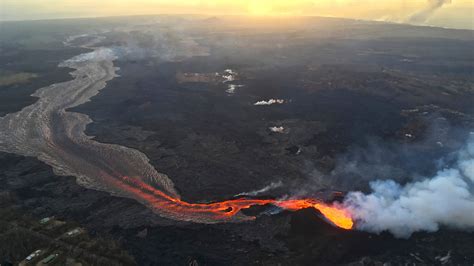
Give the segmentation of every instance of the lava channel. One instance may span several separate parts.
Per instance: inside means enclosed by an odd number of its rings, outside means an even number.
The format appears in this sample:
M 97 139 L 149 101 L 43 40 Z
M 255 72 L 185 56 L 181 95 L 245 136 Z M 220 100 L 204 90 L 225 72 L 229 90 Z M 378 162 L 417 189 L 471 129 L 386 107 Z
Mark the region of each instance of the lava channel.
M 148 206 L 161 215 L 170 218 L 178 220 L 208 223 L 213 223 L 237 221 L 252 220 L 256 217 L 243 215 L 240 211 L 254 206 L 273 205 L 286 210 L 295 211 L 308 208 L 312 208 L 316 209 L 331 223 L 340 228 L 348 230 L 353 228 L 353 221 L 349 211 L 337 205 L 332 204 L 328 204 L 316 199 L 310 198 L 279 200 L 273 199 L 253 199 L 243 198 L 211 203 L 189 203 L 177 198 L 171 196 L 138 179 L 127 177 L 123 177 L 120 179 L 109 178 L 121 191 L 125 191 L 133 198 Z

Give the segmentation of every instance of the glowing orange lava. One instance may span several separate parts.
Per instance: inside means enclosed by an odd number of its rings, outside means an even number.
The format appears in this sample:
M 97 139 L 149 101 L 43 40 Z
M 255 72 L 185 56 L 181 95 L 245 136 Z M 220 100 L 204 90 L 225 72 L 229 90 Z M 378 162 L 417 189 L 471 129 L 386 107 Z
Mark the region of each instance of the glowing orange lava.
M 327 219 L 337 226 L 344 229 L 352 229 L 353 225 L 353 221 L 349 212 L 341 207 L 334 205 L 330 205 L 314 199 L 295 199 L 291 200 L 286 200 L 273 203 L 280 207 L 285 209 L 294 211 L 306 208 L 314 208 L 320 211 L 323 215 Z
M 287 210 L 294 211 L 307 208 L 314 208 L 320 211 L 325 218 L 338 227 L 345 229 L 352 229 L 353 223 L 350 213 L 346 210 L 336 205 L 325 203 L 316 199 L 290 199 L 286 200 L 264 199 L 248 199 L 244 198 L 212 203 L 189 203 L 177 198 L 170 196 L 165 193 L 138 179 L 127 177 L 122 177 L 121 180 L 110 178 L 107 180 L 119 189 L 126 192 L 130 197 L 134 198 L 148 206 L 163 216 L 177 220 L 207 223 L 213 223 L 239 221 L 250 220 L 255 219 L 255 217 L 243 215 L 240 211 L 255 206 L 259 206 L 271 204 Z

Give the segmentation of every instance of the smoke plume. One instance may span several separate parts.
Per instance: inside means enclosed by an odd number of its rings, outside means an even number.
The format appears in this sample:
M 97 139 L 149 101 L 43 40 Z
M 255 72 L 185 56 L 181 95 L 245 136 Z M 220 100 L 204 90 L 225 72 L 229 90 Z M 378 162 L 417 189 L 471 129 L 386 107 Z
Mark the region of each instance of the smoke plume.
M 451 165 L 442 167 L 433 177 L 401 185 L 392 180 L 381 180 L 370 182 L 372 191 L 369 195 L 361 192 L 350 192 L 343 203 L 352 213 L 359 229 L 377 233 L 388 231 L 396 236 L 405 238 L 418 231 L 425 231 L 432 232 L 436 231 L 442 226 L 460 229 L 474 229 L 474 136 L 457 154 L 457 160 Z
M 280 181 L 277 182 L 273 182 L 261 189 L 249 192 L 245 192 L 235 195 L 236 196 L 257 196 L 261 194 L 280 187 L 284 184 Z
M 433 14 L 435 12 L 446 4 L 450 4 L 452 0 L 429 0 L 428 2 L 428 6 L 422 10 L 414 14 L 407 19 L 408 24 L 409 23 L 423 23 L 427 21 Z

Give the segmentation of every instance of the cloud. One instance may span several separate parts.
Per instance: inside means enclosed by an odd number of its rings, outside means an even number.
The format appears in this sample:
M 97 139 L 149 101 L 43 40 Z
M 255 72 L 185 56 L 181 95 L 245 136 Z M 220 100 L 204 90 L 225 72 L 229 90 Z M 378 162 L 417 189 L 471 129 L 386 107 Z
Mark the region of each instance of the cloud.
M 359 229 L 371 232 L 378 233 L 385 231 L 389 231 L 397 237 L 408 237 L 415 232 L 422 231 L 435 232 L 442 226 L 461 229 L 474 229 L 474 196 L 473 192 L 474 172 L 474 137 L 457 154 L 457 161 L 451 166 L 446 166 L 437 172 L 433 177 L 414 182 L 410 182 L 403 186 L 392 180 L 378 180 L 370 183 L 372 193 L 350 192 L 343 203 L 351 211 Z

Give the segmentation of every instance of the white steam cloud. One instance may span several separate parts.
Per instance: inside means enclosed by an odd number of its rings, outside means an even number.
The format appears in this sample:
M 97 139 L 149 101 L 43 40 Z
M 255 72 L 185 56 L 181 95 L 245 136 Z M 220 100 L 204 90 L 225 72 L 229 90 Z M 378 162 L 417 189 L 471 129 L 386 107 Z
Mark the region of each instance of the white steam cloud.
M 253 104 L 256 106 L 261 106 L 277 104 L 284 104 L 285 102 L 285 100 L 281 99 L 269 99 L 268 101 L 262 100 L 263 101 L 258 101 L 255 103 Z
M 269 129 L 271 132 L 278 133 L 285 133 L 285 128 L 282 126 L 279 127 L 275 126 L 273 127 L 269 127 Z
M 356 221 L 358 229 L 376 233 L 388 231 L 397 237 L 407 238 L 413 233 L 419 231 L 435 232 L 442 226 L 460 229 L 474 229 L 474 137 L 465 146 L 458 154 L 456 164 L 439 171 L 434 177 L 415 182 L 409 183 L 403 186 L 391 180 L 385 181 L 375 181 L 370 183 L 372 193 L 367 195 L 360 192 L 350 192 L 343 204 L 353 213 L 353 217 Z

